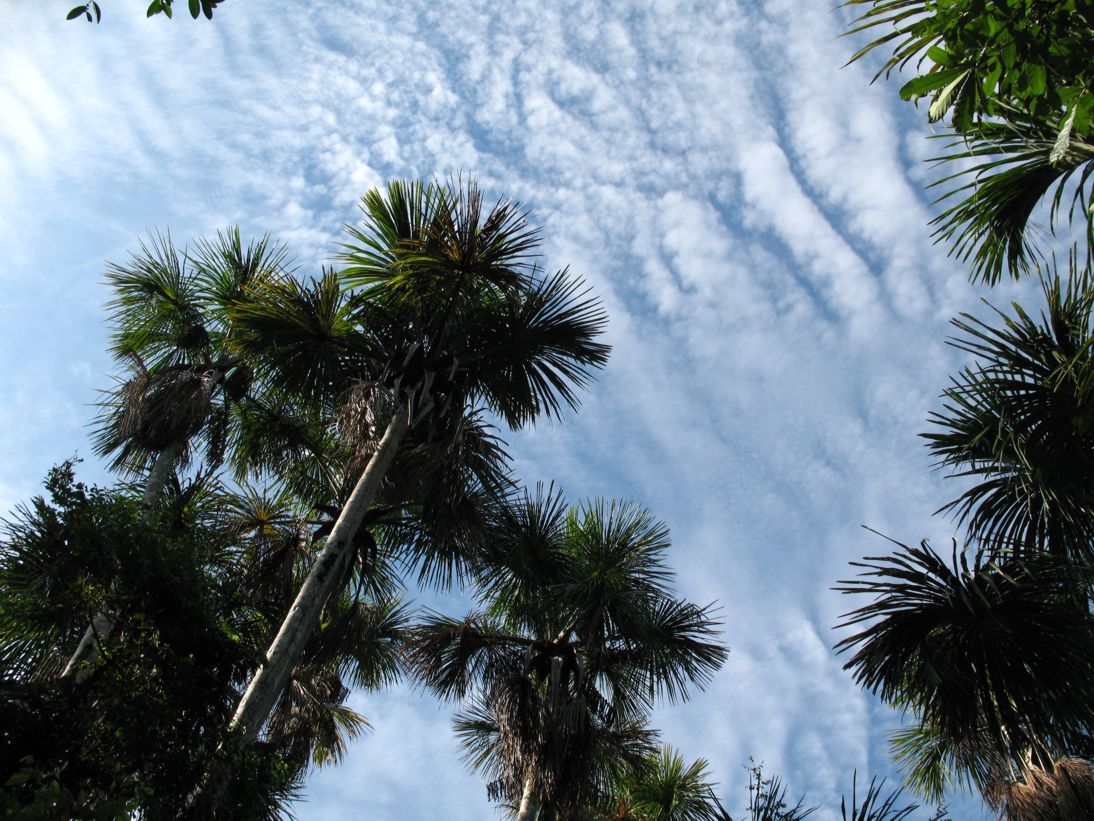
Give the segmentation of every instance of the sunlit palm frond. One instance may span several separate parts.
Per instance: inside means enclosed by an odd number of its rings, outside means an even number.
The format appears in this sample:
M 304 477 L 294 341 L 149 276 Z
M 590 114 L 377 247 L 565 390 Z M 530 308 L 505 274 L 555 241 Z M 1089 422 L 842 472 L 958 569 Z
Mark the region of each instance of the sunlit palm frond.
M 678 750 L 665 744 L 657 754 L 646 761 L 645 765 L 626 787 L 626 802 L 636 817 L 652 821 L 724 821 L 727 817 L 717 801 L 713 789 L 717 783 L 711 780 L 710 766 L 706 759 L 700 757 L 688 765 Z
M 278 278 L 288 273 L 291 264 L 286 247 L 266 234 L 257 240 L 253 239 L 244 247 L 238 226 L 234 226 L 224 231 L 218 231 L 215 239 L 202 238 L 196 242 L 193 250 L 188 250 L 186 256 L 193 270 L 196 283 L 200 287 L 199 296 L 204 308 L 223 321 L 225 310 L 235 302 L 251 298 L 247 290 L 254 283 Z
M 1007 763 L 992 752 L 993 745 L 985 732 L 975 732 L 956 738 L 927 724 L 914 724 L 893 732 L 889 738 L 892 756 L 911 791 L 924 800 L 941 803 L 947 793 L 953 791 L 965 791 L 971 787 L 983 791 L 1006 771 Z
M 870 5 L 869 9 L 855 20 L 855 25 L 848 31 L 847 35 L 876 28 L 892 26 L 892 29 L 857 51 L 848 62 L 854 62 L 875 49 L 892 42 L 893 55 L 880 67 L 873 79 L 890 75 L 893 70 L 899 70 L 918 57 L 922 58 L 930 47 L 938 44 L 942 36 L 928 23 L 924 24 L 923 19 L 930 7 L 926 0 L 846 0 L 845 6 Z
M 208 345 L 209 339 L 203 320 L 197 280 L 183 253 L 176 249 L 169 236 L 157 233 L 140 242 L 140 251 L 132 255 L 126 264 L 111 264 L 107 266 L 106 277 L 114 295 L 108 306 L 110 322 L 114 329 L 111 351 L 119 358 L 136 353 L 146 361 L 156 364 L 179 349 L 200 350 Z

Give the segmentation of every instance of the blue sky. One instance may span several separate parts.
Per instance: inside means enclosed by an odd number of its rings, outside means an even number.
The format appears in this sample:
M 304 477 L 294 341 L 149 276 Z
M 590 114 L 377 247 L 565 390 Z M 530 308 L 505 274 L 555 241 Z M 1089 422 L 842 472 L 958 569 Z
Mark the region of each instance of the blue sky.
M 681 591 L 694 601 L 719 601 L 731 659 L 704 694 L 656 716 L 666 741 L 711 762 L 730 810 L 743 809 L 749 755 L 822 807 L 816 819 L 834 818 L 853 771 L 887 774 L 886 734 L 900 719 L 857 690 L 830 649 L 839 636 L 830 629 L 848 605 L 829 589 L 855 558 L 888 550 L 862 523 L 904 541 L 949 540 L 955 525 L 930 514 L 958 491 L 932 468 L 917 435 L 962 356 L 945 345 L 950 316 L 1010 299 L 1011 289 L 977 290 L 929 236 L 931 144 L 922 114 L 897 99 L 895 83 L 870 85 L 870 65 L 841 68 L 852 51 L 845 10 L 799 0 L 507 3 L 230 0 L 208 21 L 145 19 L 140 0 L 104 0 L 101 26 L 63 20 L 72 0 L 0 5 L 0 336 L 0 511 L 32 495 L 48 467 L 78 452 L 86 479 L 108 481 L 89 451 L 87 424 L 98 389 L 109 385 L 102 271 L 107 261 L 123 261 L 148 230 L 169 230 L 179 245 L 230 225 L 285 241 L 304 272 L 327 262 L 363 191 L 388 179 L 470 173 L 491 193 L 519 198 L 543 228 L 545 267 L 570 266 L 593 286 L 608 307 L 613 357 L 577 415 L 506 437 L 526 483 L 555 480 L 572 498 L 615 495 L 645 504 L 671 528 Z M 315 774 L 298 815 L 305 819 L 495 818 L 481 783 L 462 769 L 449 727 L 450 708 L 403 689 L 353 698 L 375 729 L 354 744 L 345 764 Z

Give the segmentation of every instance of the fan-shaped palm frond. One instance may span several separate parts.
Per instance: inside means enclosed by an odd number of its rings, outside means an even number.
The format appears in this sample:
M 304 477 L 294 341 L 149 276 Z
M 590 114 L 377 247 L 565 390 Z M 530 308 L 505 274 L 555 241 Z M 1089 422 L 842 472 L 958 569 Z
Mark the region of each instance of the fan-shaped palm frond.
M 249 286 L 247 300 L 236 303 L 228 313 L 234 329 L 232 348 L 253 364 L 259 377 L 282 391 L 298 396 L 306 403 L 326 402 L 343 393 L 364 374 L 374 374 L 384 354 L 375 347 L 375 338 L 362 330 L 356 315 L 359 302 L 346 293 L 338 276 L 330 270 L 304 283 L 277 270 L 270 276 L 256 280 Z
M 868 626 L 836 644 L 837 652 L 856 651 L 844 668 L 854 670 L 855 681 L 894 706 L 912 710 L 931 735 L 907 741 L 908 755 L 958 758 L 963 739 L 982 739 L 981 752 L 1002 761 L 1020 761 L 1031 752 L 1039 756 L 1067 750 L 1094 727 L 1094 694 L 1087 685 L 1094 680 L 1094 621 L 1085 598 L 1089 579 L 1082 579 L 1071 564 L 1046 555 L 988 561 L 982 552 L 971 561 L 956 549 L 949 563 L 924 544 L 917 549 L 901 545 L 899 554 L 852 563 L 864 570 L 857 579 L 840 582 L 839 592 L 874 595 L 876 600 L 847 614 L 839 627 Z M 923 784 L 939 784 L 935 777 L 918 779 Z
M 728 817 L 714 793 L 716 782 L 712 781 L 709 764 L 705 758 L 698 758 L 689 765 L 677 750 L 665 744 L 659 753 L 649 759 L 628 780 L 622 796 L 613 803 L 620 805 L 606 817 L 632 818 L 636 821 L 727 821 Z
M 946 393 L 943 411 L 932 413 L 930 421 L 941 430 L 923 434 L 941 465 L 954 469 L 956 474 L 981 480 L 946 507 L 967 523 L 971 534 L 989 548 L 1013 549 L 1021 552 L 1047 550 L 1059 555 L 1090 558 L 1094 534 L 1094 332 L 1090 326 L 1094 293 L 1089 274 L 1077 272 L 1073 256 L 1071 277 L 1065 287 L 1057 275 L 1043 278 L 1046 308 L 1037 321 L 1016 304 L 1012 316 L 997 311 L 998 327 L 966 314 L 953 323 L 963 334 L 951 343 L 977 357 L 976 364 L 960 373 Z
M 542 487 L 500 511 L 475 565 L 475 588 L 486 614 L 472 614 L 462 621 L 434 615 L 413 630 L 407 658 L 423 685 L 445 698 L 475 698 L 478 712 L 459 724 L 478 744 L 469 755 L 474 764 L 496 776 L 494 794 L 513 801 L 520 797 L 524 814 L 533 806 L 569 819 L 600 804 L 610 781 L 622 777 L 618 758 L 610 775 L 598 763 L 597 741 L 642 725 L 655 695 L 684 698 L 690 685 L 702 685 L 725 660 L 726 650 L 713 640 L 717 629 L 705 610 L 675 599 L 667 592 L 671 576 L 661 556 L 668 545 L 666 528 L 637 505 L 595 502 L 568 512 L 561 494 Z
M 606 316 L 598 299 L 592 298 L 583 283 L 563 269 L 551 277 L 530 279 L 530 287 L 489 302 L 486 310 L 470 315 L 465 338 L 468 344 L 457 349 L 456 356 L 461 367 L 472 368 L 480 376 L 477 388 L 484 402 L 512 428 L 520 428 L 541 414 L 551 418 L 559 417 L 563 407 L 577 408 L 577 390 L 587 386 L 589 371 L 606 363 L 610 349 L 608 345 L 594 341 L 606 324 Z

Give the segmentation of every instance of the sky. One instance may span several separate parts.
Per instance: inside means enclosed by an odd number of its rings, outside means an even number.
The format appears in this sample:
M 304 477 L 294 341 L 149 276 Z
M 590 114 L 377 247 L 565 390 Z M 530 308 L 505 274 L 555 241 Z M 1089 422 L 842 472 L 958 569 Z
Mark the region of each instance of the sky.
M 695 602 L 717 602 L 730 659 L 702 694 L 656 713 L 655 726 L 689 759 L 707 757 L 727 809 L 744 810 L 749 757 L 820 806 L 817 821 L 836 818 L 853 771 L 894 777 L 886 740 L 901 718 L 858 689 L 832 650 L 839 615 L 854 605 L 830 589 L 856 559 L 890 550 L 866 525 L 902 541 L 948 543 L 957 525 L 932 513 L 960 490 L 935 470 L 918 434 L 964 356 L 945 344 L 951 316 L 1007 303 L 1016 289 L 975 287 L 930 236 L 932 153 L 925 113 L 899 101 L 896 82 L 871 84 L 871 62 L 843 67 L 858 42 L 840 36 L 850 19 L 846 9 L 798 0 L 567 2 L 229 0 L 205 20 L 145 18 L 142 0 L 101 0 L 102 24 L 64 21 L 72 0 L 0 4 L 0 514 L 38 491 L 48 467 L 78 453 L 84 480 L 110 481 L 89 448 L 88 425 L 99 390 L 110 385 L 103 268 L 125 260 L 149 231 L 168 231 L 180 246 L 231 225 L 284 241 L 304 272 L 328 263 L 362 193 L 391 179 L 471 174 L 491 196 L 511 196 L 526 205 L 544 234 L 542 265 L 579 273 L 606 305 L 613 356 L 575 414 L 506 437 L 523 482 L 555 481 L 573 502 L 596 496 L 634 499 L 670 526 L 680 593 Z M 350 699 L 373 723 L 341 765 L 314 773 L 296 813 L 302 819 L 498 818 L 479 780 L 463 768 L 449 724 L 453 708 L 403 686 Z M 977 803 L 957 798 L 957 818 L 985 818 Z

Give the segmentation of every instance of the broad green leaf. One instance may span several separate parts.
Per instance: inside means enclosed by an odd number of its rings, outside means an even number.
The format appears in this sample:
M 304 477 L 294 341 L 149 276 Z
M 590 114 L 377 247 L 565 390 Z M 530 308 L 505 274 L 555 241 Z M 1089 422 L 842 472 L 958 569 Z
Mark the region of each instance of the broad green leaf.
M 86 6 L 79 6 L 72 9 L 68 14 L 66 18 L 67 20 L 71 20 L 83 15 L 86 11 Z
M 147 18 L 163 11 L 161 0 L 152 0 L 147 10 L 146 14 Z
M 927 49 L 927 58 L 936 64 L 947 68 L 951 67 L 952 60 L 950 54 L 944 48 L 934 45 Z
M 900 89 L 900 97 L 904 100 L 917 100 L 931 92 L 936 91 L 967 71 L 962 69 L 945 69 L 940 71 L 935 71 L 912 79 Z
M 192 16 L 195 20 L 201 12 L 201 5 L 199 0 L 189 0 L 189 10 Z
M 1040 96 L 1044 94 L 1046 89 L 1047 77 L 1045 67 L 1036 63 L 1031 63 L 1026 68 L 1025 72 L 1028 84 L 1028 88 L 1030 93 L 1035 96 Z

